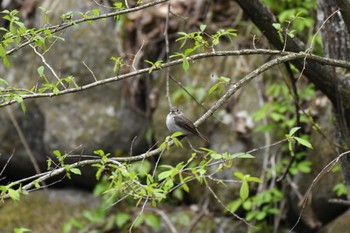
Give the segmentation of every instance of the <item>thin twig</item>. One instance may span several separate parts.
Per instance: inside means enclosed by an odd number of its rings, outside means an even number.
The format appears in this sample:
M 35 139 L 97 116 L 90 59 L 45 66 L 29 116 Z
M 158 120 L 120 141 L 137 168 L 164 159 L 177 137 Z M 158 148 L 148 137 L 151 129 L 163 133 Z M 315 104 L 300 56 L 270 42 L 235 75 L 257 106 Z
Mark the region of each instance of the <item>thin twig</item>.
M 65 89 L 67 89 L 66 87 L 59 77 L 51 66 L 47 63 L 45 58 L 42 54 L 37 51 L 36 47 L 31 44 L 28 45 L 34 50 L 34 51 L 41 59 L 43 64 L 49 69 L 54 76 L 59 82 L 61 86 Z
M 289 232 L 293 232 L 293 231 L 300 221 L 309 197 L 314 187 L 323 175 L 324 175 L 332 169 L 335 164 L 339 162 L 340 158 L 344 156 L 345 155 L 350 154 L 350 151 L 348 151 L 341 153 L 341 154 L 327 164 L 317 175 L 312 182 L 306 193 L 304 195 L 302 206 L 300 213 L 296 222 L 293 226 L 289 231 Z
M 145 40 L 142 40 L 142 43 L 139 49 L 135 55 L 131 66 L 132 66 L 135 71 L 137 71 L 137 68 L 135 67 L 138 66 L 139 60 L 142 56 L 139 56 L 139 55 L 141 52 L 145 42 Z M 136 63 L 136 66 L 135 65 Z
M 165 212 L 159 209 L 153 208 L 148 208 L 146 209 L 154 212 L 158 214 L 165 222 L 171 232 L 172 233 L 178 233 L 178 232 L 175 227 L 172 223 L 168 216 L 167 216 Z
M 137 138 L 137 136 L 135 136 L 132 141 L 130 147 L 129 156 L 132 156 L 133 154 L 133 147 L 134 143 Z
M 350 201 L 348 200 L 341 199 L 337 199 L 333 198 L 334 199 L 329 199 L 328 202 L 331 203 L 343 205 L 348 206 L 350 206 Z
M 147 195 L 145 202 L 143 204 L 141 209 L 139 213 L 132 223 L 130 227 L 128 232 L 131 233 L 133 232 L 131 231 L 133 227 L 137 221 L 137 220 L 143 213 L 146 205 L 148 201 L 149 197 Z
M 185 137 L 185 139 L 189 145 L 192 150 L 193 151 L 197 153 L 207 153 L 204 151 L 200 151 L 194 148 L 193 145 L 192 145 L 187 137 Z
M 22 130 L 19 125 L 18 122 L 14 116 L 12 111 L 9 107 L 7 110 L 7 112 L 11 121 L 17 132 L 23 146 L 37 174 L 40 174 L 41 172 L 39 165 L 36 160 L 35 157 L 32 152 L 24 135 Z
M 94 3 L 100 7 L 104 8 L 109 9 L 115 10 L 116 8 L 117 7 L 112 7 L 104 5 L 98 2 L 96 1 L 98 0 L 92 0 Z M 127 8 L 129 8 L 128 6 Z
M 170 7 L 170 3 L 168 3 L 167 13 L 166 18 L 165 29 L 164 33 L 165 45 L 165 51 L 166 49 L 165 55 L 167 60 L 166 61 L 168 64 L 169 60 L 169 55 L 170 51 L 169 46 L 169 40 L 168 33 L 169 23 Z M 166 97 L 168 101 L 168 106 L 171 107 L 172 107 L 170 96 L 169 86 L 170 68 L 171 67 L 167 67 L 166 70 Z
M 156 173 L 156 169 L 158 168 L 158 165 L 162 156 L 163 155 L 166 148 L 164 147 L 162 151 L 161 152 L 158 157 L 155 165 L 153 171 L 152 177 L 154 178 Z
M 126 8 L 130 8 L 129 3 L 128 5 L 128 0 L 125 0 L 125 4 Z
M 234 216 L 234 217 L 243 222 L 248 226 L 251 227 L 256 228 L 256 227 L 247 222 L 245 219 L 239 216 L 235 213 L 233 212 L 229 209 L 227 207 L 218 197 L 216 194 L 209 185 L 206 186 L 210 192 L 216 200 L 223 208 Z
M 305 52 L 308 53 L 312 52 L 313 48 L 313 45 L 317 35 L 319 34 L 321 29 L 324 27 L 325 23 L 339 11 L 339 9 L 335 11 L 330 15 L 326 18 L 313 36 L 311 41 L 310 46 Z M 306 61 L 307 57 L 306 55 L 303 62 L 303 66 L 298 78 L 297 77 L 298 82 L 301 78 L 304 70 L 305 70 L 306 66 Z
M 8 165 L 14 154 L 15 150 L 15 148 L 14 148 L 11 155 L 10 155 L 2 169 L 0 173 L 0 180 L 1 182 L 1 177 L 3 173 Z
M 306 50 L 311 51 L 313 50 L 313 45 L 315 41 L 317 36 L 320 32 L 321 30 L 324 26 L 333 16 L 339 12 L 339 9 L 336 10 L 327 17 L 318 28 L 315 34 L 314 34 L 310 43 L 310 47 Z
M 203 204 L 200 209 L 202 210 L 195 216 L 192 219 L 187 230 L 186 229 L 186 233 L 191 233 L 194 228 L 199 222 L 200 220 L 206 213 L 208 211 L 209 199 L 207 196 L 206 199 L 204 203 Z
M 92 70 L 88 67 L 86 63 L 84 61 L 82 62 L 84 65 L 89 71 L 92 75 L 96 83 L 97 79 L 95 75 Z
M 206 110 L 208 110 L 192 95 L 182 84 L 182 83 L 177 80 L 171 75 L 169 76 L 172 81 L 173 81 L 185 91 L 197 104 Z

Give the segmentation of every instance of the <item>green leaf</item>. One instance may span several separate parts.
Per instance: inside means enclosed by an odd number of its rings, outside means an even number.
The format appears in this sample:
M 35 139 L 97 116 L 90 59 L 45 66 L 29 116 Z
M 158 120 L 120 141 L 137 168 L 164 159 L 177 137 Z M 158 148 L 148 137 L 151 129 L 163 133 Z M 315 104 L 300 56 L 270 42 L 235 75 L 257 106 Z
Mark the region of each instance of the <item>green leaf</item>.
M 341 183 L 336 184 L 333 188 L 333 191 L 335 191 L 337 196 L 347 195 L 345 194 L 347 194 L 347 190 L 345 185 Z
M 152 214 L 149 214 L 145 216 L 145 221 L 146 225 L 150 226 L 153 230 L 154 231 L 158 231 L 160 229 L 161 225 L 160 217 L 156 215 Z
M 198 47 L 199 46 L 196 46 L 192 48 L 187 48 L 184 53 L 184 58 L 185 58 L 195 51 Z
M 275 208 L 269 208 L 267 211 L 267 213 L 276 215 L 280 212 L 279 209 Z
M 100 164 L 93 164 L 92 166 L 96 167 L 99 166 L 99 168 L 96 173 L 95 175 L 96 179 L 96 180 L 100 180 L 102 173 L 105 169 L 105 166 L 104 166 Z
M 61 157 L 62 156 L 60 151 L 58 150 L 54 150 L 53 153 L 56 157 Z
M 26 112 L 26 106 L 23 100 L 20 104 L 21 108 L 24 113 Z
M 231 79 L 223 76 L 221 76 L 217 78 L 218 80 L 222 82 L 227 84 L 230 83 Z
M 6 57 L 7 53 L 6 55 L 7 52 L 5 48 L 4 49 L 3 45 L 0 45 L 0 56 L 1 58 Z
M 249 189 L 248 182 L 246 180 L 242 180 L 242 184 L 240 190 L 240 197 L 242 200 L 243 201 L 247 199 L 249 195 Z
M 123 9 L 124 9 L 123 3 L 121 2 L 116 2 L 118 3 L 114 3 L 113 5 L 116 9 L 117 7 L 118 12 L 119 11 Z
M 92 152 L 96 155 L 100 156 L 101 157 L 105 156 L 105 154 L 103 150 L 99 149 L 100 150 L 95 150 Z
M 47 170 L 51 170 L 52 163 L 53 163 L 52 159 L 48 159 L 47 162 Z
M 144 222 L 145 218 L 144 214 L 140 214 L 142 215 L 137 216 L 137 218 L 136 218 L 134 223 L 134 227 L 137 228 Z
M 39 67 L 38 67 L 37 71 L 40 77 L 42 77 L 44 73 L 45 68 L 43 67 L 45 66 L 41 66 Z
M 74 174 L 81 175 L 81 170 L 77 168 L 71 168 L 70 171 L 71 172 Z
M 214 84 L 208 91 L 209 96 L 210 95 L 216 90 L 220 83 L 218 83 Z
M 19 95 L 14 95 L 13 98 L 16 102 L 20 104 L 21 103 L 23 102 L 23 98 Z
M 212 153 L 211 155 L 210 153 L 211 158 L 215 159 L 218 160 L 216 159 L 221 159 L 224 157 L 220 154 L 216 153 Z
M 246 220 L 249 221 L 253 220 L 255 217 L 259 212 L 257 211 L 251 211 L 249 212 L 248 212 L 246 216 Z
M 171 137 L 172 139 L 180 136 L 184 134 L 181 132 L 176 132 L 172 134 Z
M 41 187 L 38 181 L 34 181 L 34 184 L 35 188 L 40 188 Z
M 264 219 L 266 217 L 267 213 L 264 211 L 260 211 L 255 217 L 256 219 L 260 221 Z
M 118 212 L 115 218 L 115 221 L 116 225 L 120 228 L 124 226 L 130 219 L 130 215 L 124 212 Z
M 96 8 L 92 10 L 93 14 L 96 16 L 98 16 L 100 12 L 99 9 Z
M 5 84 L 3 85 L 8 86 L 9 85 L 7 81 L 1 78 L 0 79 L 0 84 Z
M 235 176 L 241 180 L 243 181 L 244 179 L 244 174 L 240 172 L 236 171 L 238 172 L 234 172 L 234 176 Z
M 165 150 L 165 148 L 168 144 L 168 140 L 164 141 L 164 142 L 160 144 L 159 149 L 160 150 L 162 151 L 164 148 Z M 167 139 L 171 138 L 169 137 L 165 138 Z
M 273 23 L 272 25 L 275 29 L 280 30 L 281 30 L 282 27 L 280 23 Z
M 212 41 L 213 45 L 218 45 L 219 43 L 219 38 L 216 38 Z
M 253 205 L 252 201 L 248 200 L 246 200 L 246 201 L 242 203 L 242 205 L 243 209 L 247 210 L 251 210 L 253 206 Z
M 59 92 L 59 89 L 55 86 L 53 89 L 53 92 L 56 96 Z
M 162 180 L 170 176 L 173 172 L 172 170 L 168 170 L 168 171 L 161 172 L 158 176 L 158 180 Z
M 230 153 L 229 157 L 233 159 L 234 158 L 246 158 L 246 159 L 250 158 L 254 158 L 256 157 L 248 153 L 242 152 L 238 153 L 236 153 L 231 155 Z
M 242 205 L 242 200 L 240 199 L 238 199 L 234 201 L 229 203 L 226 207 L 232 212 L 236 212 L 238 208 Z
M 295 140 L 299 142 L 298 143 L 308 148 L 313 149 L 312 144 L 308 141 L 304 139 L 298 137 L 294 137 Z
M 189 186 L 185 183 L 183 183 L 182 186 L 183 190 L 187 192 L 188 194 L 190 190 L 189 191 Z
M 298 163 L 297 167 L 300 172 L 305 173 L 309 173 L 311 172 L 311 168 L 312 162 L 310 161 L 304 160 L 306 161 L 302 161 Z
M 274 112 L 270 114 L 272 120 L 273 119 L 275 121 L 283 121 L 285 118 L 286 117 L 282 114 L 280 114 L 278 113 Z
M 29 232 L 32 230 L 25 228 L 15 228 L 14 231 L 14 233 L 20 233 Z
M 201 24 L 199 28 L 201 29 L 199 30 L 203 32 L 206 28 L 206 25 Z
M 247 181 L 256 182 L 257 183 L 261 183 L 262 182 L 260 178 L 256 177 L 247 177 L 247 179 L 246 177 Z
M 11 199 L 17 201 L 19 201 L 20 197 L 20 196 L 19 192 L 15 190 L 10 188 L 9 190 L 8 188 L 8 193 Z
M 181 142 L 175 137 L 176 138 L 172 138 L 173 141 L 177 147 L 179 147 L 183 148 L 183 146 Z
M 290 136 L 294 135 L 296 131 L 297 131 L 301 128 L 299 127 L 295 127 L 291 129 L 289 133 Z
M 183 61 L 182 65 L 185 72 L 187 72 L 188 71 L 190 66 L 188 61 L 185 56 L 183 59 Z

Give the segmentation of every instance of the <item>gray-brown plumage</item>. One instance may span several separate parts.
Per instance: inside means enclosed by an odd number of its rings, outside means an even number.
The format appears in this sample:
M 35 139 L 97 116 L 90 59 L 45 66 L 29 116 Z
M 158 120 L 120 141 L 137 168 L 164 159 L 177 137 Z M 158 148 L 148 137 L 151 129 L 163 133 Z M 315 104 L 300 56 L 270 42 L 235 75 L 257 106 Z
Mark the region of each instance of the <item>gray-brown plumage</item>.
M 169 114 L 167 115 L 166 122 L 167 127 L 171 133 L 177 132 L 181 132 L 184 136 L 192 134 L 197 136 L 201 138 L 206 141 L 208 141 L 198 130 L 192 122 L 176 107 L 171 107 L 170 110 Z

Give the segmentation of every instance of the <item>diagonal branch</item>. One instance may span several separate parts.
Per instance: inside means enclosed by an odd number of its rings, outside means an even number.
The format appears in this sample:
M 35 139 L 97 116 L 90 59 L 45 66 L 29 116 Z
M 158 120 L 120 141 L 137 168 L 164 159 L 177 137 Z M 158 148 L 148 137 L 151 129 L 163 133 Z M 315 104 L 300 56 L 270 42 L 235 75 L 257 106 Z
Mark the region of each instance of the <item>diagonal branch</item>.
M 223 56 L 237 56 L 246 55 L 267 54 L 271 55 L 292 56 L 285 60 L 285 58 L 277 58 L 270 62 L 281 59 L 286 61 L 297 60 L 301 62 L 305 61 L 317 63 L 319 65 L 328 65 L 350 69 L 350 62 L 334 59 L 321 57 L 319 56 L 303 52 L 296 53 L 292 52 L 282 52 L 278 50 L 258 49 L 242 49 L 244 50 L 222 51 L 217 51 L 205 53 L 202 53 L 187 57 L 187 60 L 192 61 L 206 58 L 210 57 Z M 118 81 L 133 77 L 142 74 L 149 72 L 149 68 L 145 68 L 125 74 L 112 77 L 96 81 L 89 84 L 74 88 L 67 89 L 61 91 L 56 94 L 52 92 L 46 93 L 34 93 L 21 95 L 22 99 L 42 98 L 53 97 L 73 93 L 78 92 L 109 83 Z M 180 64 L 183 62 L 183 59 L 178 59 L 163 64 L 159 67 L 152 67 L 153 70 L 159 70 L 168 67 Z M 10 105 L 17 103 L 16 100 L 12 99 L 7 101 L 0 104 L 0 108 L 5 106 Z M 9 97 L 9 95 L 4 95 L 1 97 Z M 278 62 L 279 65 L 282 62 Z

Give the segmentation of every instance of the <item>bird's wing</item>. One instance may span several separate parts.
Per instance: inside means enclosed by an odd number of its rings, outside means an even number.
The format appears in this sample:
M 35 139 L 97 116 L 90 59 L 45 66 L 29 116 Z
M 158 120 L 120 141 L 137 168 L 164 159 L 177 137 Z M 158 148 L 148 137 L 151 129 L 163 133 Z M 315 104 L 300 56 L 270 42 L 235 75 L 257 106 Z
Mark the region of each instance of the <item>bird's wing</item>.
M 188 119 L 184 117 L 174 116 L 174 118 L 175 124 L 176 124 L 182 128 L 190 132 L 195 135 L 198 135 L 198 131 L 192 122 Z

